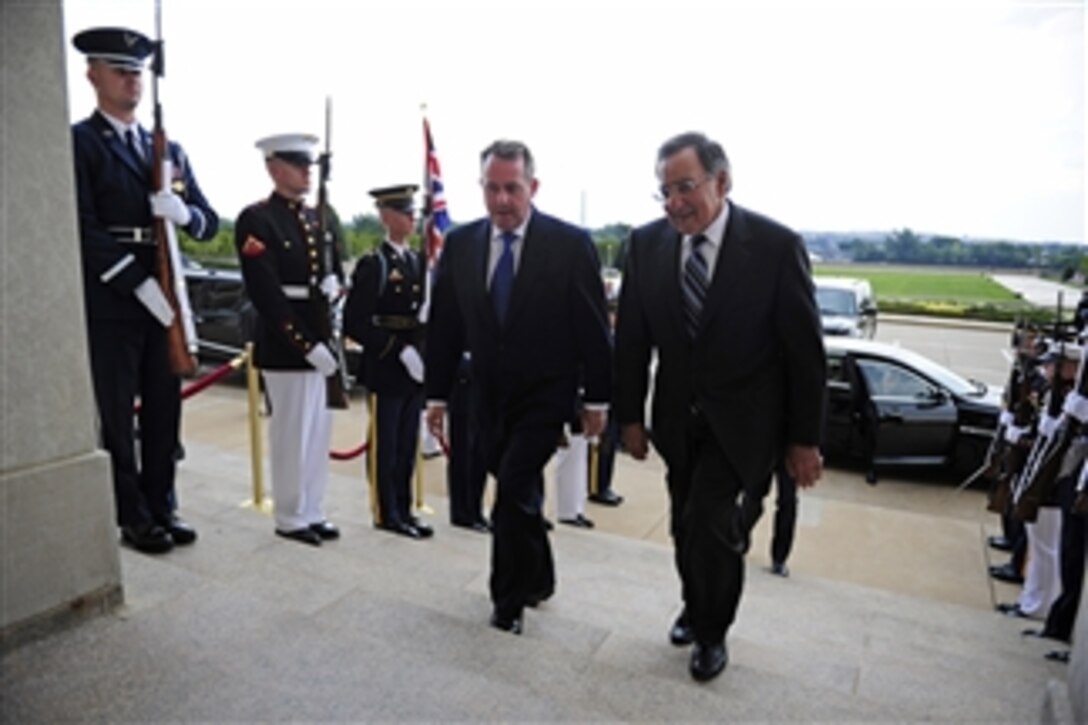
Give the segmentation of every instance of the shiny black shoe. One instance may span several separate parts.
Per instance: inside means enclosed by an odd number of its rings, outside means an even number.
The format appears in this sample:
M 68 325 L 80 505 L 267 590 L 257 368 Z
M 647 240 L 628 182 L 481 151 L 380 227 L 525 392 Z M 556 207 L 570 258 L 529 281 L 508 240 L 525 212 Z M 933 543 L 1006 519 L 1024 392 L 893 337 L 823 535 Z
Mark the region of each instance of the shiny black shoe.
M 501 631 L 508 632 L 519 636 L 522 632 L 522 621 L 520 617 L 516 617 L 512 619 L 501 618 L 497 613 L 493 613 L 489 622 L 490 626 Z
M 680 614 L 674 622 L 669 632 L 669 639 L 672 644 L 678 646 L 685 646 L 694 643 L 694 633 L 688 621 L 685 608 Z
M 166 553 L 173 549 L 174 542 L 169 533 L 163 527 L 153 524 L 145 524 L 121 528 L 122 542 L 134 549 L 143 553 L 153 554 Z
M 999 603 L 995 606 L 995 610 L 1007 616 L 1013 617 L 1026 618 L 1029 616 L 1022 610 L 1017 602 L 1010 603 Z
M 706 643 L 696 642 L 692 651 L 689 669 L 692 676 L 696 681 L 705 682 L 715 678 L 725 669 L 728 661 L 728 653 L 724 642 L 716 643 Z
M 1001 551 L 1011 551 L 1013 547 L 1012 542 L 1002 535 L 995 536 L 989 536 L 987 540 L 988 545 L 992 548 Z
M 1000 565 L 992 565 L 989 570 L 990 576 L 995 579 L 1009 583 L 1016 584 L 1024 584 L 1024 577 L 1013 567 L 1011 563 L 1007 563 Z
M 622 495 L 617 494 L 610 489 L 594 494 L 589 494 L 588 500 L 598 504 L 613 507 L 617 507 L 623 503 L 624 499 Z
M 576 527 L 589 529 L 594 528 L 594 522 L 586 517 L 582 514 L 578 514 L 572 518 L 559 519 L 559 522 L 568 525 Z
M 189 545 L 196 541 L 197 537 L 197 532 L 191 525 L 176 515 L 172 515 L 167 519 L 161 520 L 157 523 L 164 529 L 165 529 L 172 539 L 175 545 Z
M 428 538 L 432 537 L 434 533 L 433 529 L 430 525 L 415 517 L 411 517 L 410 521 L 410 525 L 414 527 L 419 534 L 419 538 Z
M 316 534 L 323 540 L 334 540 L 340 538 L 340 531 L 336 526 L 327 520 L 321 522 L 310 524 L 309 529 Z
M 482 534 L 490 533 L 490 527 L 485 521 L 460 522 L 454 521 L 450 524 L 456 527 L 468 529 Z
M 424 538 L 416 527 L 411 524 L 402 522 L 375 524 L 375 528 L 414 539 Z
M 790 571 L 784 562 L 774 562 L 770 569 L 771 573 L 783 577 L 789 577 Z
M 288 530 L 275 529 L 276 535 L 290 540 L 314 546 L 320 546 L 322 542 L 321 537 L 314 531 L 309 528 L 300 528 L 302 529 Z
M 551 598 L 554 593 L 554 589 L 547 589 L 531 593 L 527 596 L 525 602 L 526 606 L 534 608 Z

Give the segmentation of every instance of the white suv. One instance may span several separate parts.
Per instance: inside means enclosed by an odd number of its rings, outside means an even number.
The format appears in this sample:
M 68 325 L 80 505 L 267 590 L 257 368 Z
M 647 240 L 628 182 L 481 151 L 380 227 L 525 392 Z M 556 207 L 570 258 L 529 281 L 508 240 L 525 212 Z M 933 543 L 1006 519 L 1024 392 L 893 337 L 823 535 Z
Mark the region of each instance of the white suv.
M 877 323 L 877 306 L 870 284 L 867 280 L 851 278 L 815 277 L 814 281 L 816 289 L 816 298 L 825 335 L 844 336 L 872 339 L 875 335 Z

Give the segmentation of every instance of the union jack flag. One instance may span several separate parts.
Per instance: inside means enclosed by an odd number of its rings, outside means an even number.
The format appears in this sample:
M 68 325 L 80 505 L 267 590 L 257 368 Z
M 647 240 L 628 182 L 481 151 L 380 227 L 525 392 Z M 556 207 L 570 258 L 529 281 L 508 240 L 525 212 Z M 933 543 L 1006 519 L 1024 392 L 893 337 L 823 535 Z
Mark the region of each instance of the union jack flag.
M 424 226 L 424 236 L 428 265 L 433 267 L 436 263 L 443 244 L 444 234 L 451 225 L 447 210 L 444 188 L 439 163 L 435 149 L 428 120 L 424 116 L 423 125 L 425 144 L 425 165 L 424 192 L 426 196 Z

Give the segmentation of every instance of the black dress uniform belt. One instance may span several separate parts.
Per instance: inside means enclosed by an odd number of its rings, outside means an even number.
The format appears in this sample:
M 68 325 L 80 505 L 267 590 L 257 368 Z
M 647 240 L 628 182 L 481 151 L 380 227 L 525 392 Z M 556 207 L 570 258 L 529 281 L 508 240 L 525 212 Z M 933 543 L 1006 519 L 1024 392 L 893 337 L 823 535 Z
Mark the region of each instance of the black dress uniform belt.
M 372 317 L 372 324 L 377 327 L 389 330 L 414 330 L 420 326 L 419 319 L 413 316 L 401 315 L 376 315 Z
M 147 227 L 111 226 L 107 228 L 109 232 L 116 240 L 123 243 L 146 244 L 153 245 L 157 242 L 154 238 L 152 229 Z

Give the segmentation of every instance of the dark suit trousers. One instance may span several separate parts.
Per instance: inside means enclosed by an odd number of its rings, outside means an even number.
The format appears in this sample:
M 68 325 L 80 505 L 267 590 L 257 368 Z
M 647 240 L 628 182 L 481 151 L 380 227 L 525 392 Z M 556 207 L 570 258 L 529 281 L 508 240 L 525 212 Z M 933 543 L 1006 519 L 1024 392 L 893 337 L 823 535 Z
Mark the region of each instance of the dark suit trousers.
M 406 395 L 380 393 L 375 395 L 377 410 L 377 489 L 380 507 L 381 523 L 388 525 L 411 522 L 412 479 L 417 451 L 422 403 L 422 389 L 415 393 Z
M 771 550 L 772 561 L 778 563 L 785 563 L 792 549 L 796 525 L 798 499 L 796 482 L 788 472 L 785 463 L 781 462 L 777 466 L 775 475 L 776 481 L 776 503 Z
M 529 595 L 551 593 L 555 587 L 554 562 L 542 514 L 544 487 L 543 469 L 556 449 L 560 431 L 560 426 L 537 426 L 529 429 L 515 429 L 502 435 L 493 447 L 490 440 L 487 448 L 497 482 L 496 498 L 492 511 L 492 550 L 490 588 L 495 613 L 503 619 L 511 620 L 520 616 Z
M 482 520 L 482 499 L 487 473 L 476 430 L 478 423 L 473 413 L 470 387 L 471 383 L 467 378 L 460 378 L 455 384 L 448 403 L 449 429 L 449 447 L 447 467 L 447 481 L 450 509 L 450 521 L 455 524 L 468 525 Z
M 744 583 L 744 553 L 747 548 L 747 527 L 737 497 L 744 487 L 739 477 L 730 465 L 702 415 L 692 415 L 688 422 L 688 449 L 683 463 L 669 469 L 668 480 L 671 503 L 671 525 L 686 611 L 697 641 L 708 643 L 721 642 L 734 620 Z
M 92 320 L 89 324 L 89 346 L 93 383 L 99 414 L 102 442 L 111 457 L 117 524 L 124 527 L 137 526 L 168 518 L 175 509 L 175 454 L 178 445 L 181 407 L 180 379 L 169 370 L 165 329 L 150 317 L 145 321 L 121 320 Z M 139 433 L 139 453 L 137 449 L 133 410 L 138 396 L 142 405 L 138 419 Z

